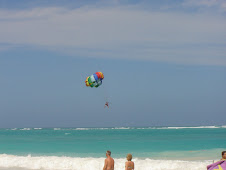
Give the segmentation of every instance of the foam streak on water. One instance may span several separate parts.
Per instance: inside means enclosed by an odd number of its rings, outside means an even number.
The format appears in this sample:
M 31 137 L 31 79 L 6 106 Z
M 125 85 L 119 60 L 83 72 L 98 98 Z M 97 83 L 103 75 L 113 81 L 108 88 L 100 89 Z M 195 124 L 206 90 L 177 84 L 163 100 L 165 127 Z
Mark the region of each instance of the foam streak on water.
M 192 126 L 194 127 L 190 126 L 186 126 L 182 127 L 182 126 L 175 127 L 171 126 L 167 127 L 116 127 L 106 128 L 108 127 L 102 128 L 59 128 L 55 127 L 57 128 L 51 128 L 54 130 L 80 130 L 78 131 L 83 130 L 123 130 L 140 129 L 211 129 L 222 128 L 226 128 L 226 125 L 221 125 L 223 126 Z M 31 130 L 33 129 L 36 130 L 41 130 L 44 128 L 13 128 L 9 129 L 6 130 Z
M 53 170 L 102 170 L 104 163 L 104 158 L 82 158 L 64 157 L 48 156 L 50 157 L 42 156 L 43 157 L 20 156 L 1 154 L 0 157 L 0 167 L 7 168 L 13 168 L 11 167 L 18 168 L 38 169 Z M 205 170 L 207 165 L 213 163 L 210 161 L 189 161 L 169 160 L 165 160 L 139 159 L 136 158 L 132 160 L 136 163 L 135 164 L 136 170 L 193 170 Z M 124 169 L 125 159 L 115 159 L 115 170 L 119 170 Z

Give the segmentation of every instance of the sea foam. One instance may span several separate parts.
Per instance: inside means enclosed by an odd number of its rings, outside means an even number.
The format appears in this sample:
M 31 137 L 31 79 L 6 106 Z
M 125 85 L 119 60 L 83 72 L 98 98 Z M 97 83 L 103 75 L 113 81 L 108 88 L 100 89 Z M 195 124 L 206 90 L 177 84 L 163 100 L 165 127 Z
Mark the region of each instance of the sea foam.
M 34 128 L 34 130 L 41 130 L 43 128 Z
M 104 163 L 104 158 L 91 158 L 67 157 L 45 156 L 38 157 L 28 156 L 17 156 L 13 155 L 1 154 L 0 157 L 0 167 L 7 168 L 13 168 L 11 167 L 20 168 L 36 169 L 51 170 L 102 170 Z M 182 170 L 180 169 L 187 170 L 205 170 L 207 165 L 213 163 L 210 161 L 190 161 L 168 160 L 160 160 L 144 159 L 140 159 L 136 158 L 132 160 L 136 163 L 135 164 L 136 170 Z M 124 169 L 125 162 L 126 160 L 122 158 L 118 159 L 115 159 L 115 170 L 119 170 Z
M 21 128 L 23 129 L 19 129 L 22 130 L 31 130 L 31 128 Z
M 99 128 L 101 127 L 91 128 L 78 128 L 80 127 L 74 128 L 52 128 L 52 130 L 74 130 L 78 131 L 85 130 L 128 130 L 135 129 L 139 130 L 152 129 L 170 129 L 168 130 L 173 129 L 204 129 L 202 128 L 208 129 L 225 128 L 226 128 L 226 125 L 221 125 L 223 126 L 192 126 L 194 127 L 186 126 L 178 126 L 178 127 L 176 126 L 172 127 L 174 126 L 164 127 L 105 127 Z M 36 130 L 49 129 L 47 128 L 13 128 L 9 129 L 5 129 L 8 130 Z

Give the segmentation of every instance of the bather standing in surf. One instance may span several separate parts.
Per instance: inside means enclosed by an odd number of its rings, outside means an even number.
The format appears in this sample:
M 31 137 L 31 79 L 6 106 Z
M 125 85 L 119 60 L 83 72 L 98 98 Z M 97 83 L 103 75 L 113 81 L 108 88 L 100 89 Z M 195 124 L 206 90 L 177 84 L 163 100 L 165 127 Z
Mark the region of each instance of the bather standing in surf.
M 103 170 L 114 170 L 114 160 L 111 156 L 111 151 L 107 151 L 106 153 L 106 157 L 107 157 L 105 160 L 105 162 Z

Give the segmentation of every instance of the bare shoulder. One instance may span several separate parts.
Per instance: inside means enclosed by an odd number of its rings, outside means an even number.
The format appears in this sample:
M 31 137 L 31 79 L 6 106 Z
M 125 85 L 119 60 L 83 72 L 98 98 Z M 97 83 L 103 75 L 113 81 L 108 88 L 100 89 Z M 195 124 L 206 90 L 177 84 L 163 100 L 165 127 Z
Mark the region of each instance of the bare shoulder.
M 114 161 L 115 160 L 111 157 L 107 159 L 110 161 Z

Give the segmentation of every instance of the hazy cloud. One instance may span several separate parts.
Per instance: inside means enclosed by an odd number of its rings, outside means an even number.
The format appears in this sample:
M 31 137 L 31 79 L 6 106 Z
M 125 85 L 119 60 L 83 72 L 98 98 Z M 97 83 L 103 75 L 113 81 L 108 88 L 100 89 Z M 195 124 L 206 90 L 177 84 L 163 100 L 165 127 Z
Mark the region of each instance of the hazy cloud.
M 185 0 L 183 4 L 184 6 L 193 7 L 191 6 L 202 7 L 215 7 L 219 9 L 220 10 L 226 11 L 226 4 L 225 0 Z
M 226 24 L 225 19 L 222 15 L 197 14 L 193 14 L 178 12 L 156 12 L 138 9 L 134 8 L 124 7 L 109 7 L 105 8 L 85 7 L 74 9 L 70 9 L 57 7 L 51 8 L 38 8 L 22 10 L 0 10 L 0 43 L 14 44 L 28 46 L 32 46 L 75 56 L 94 57 L 102 57 L 134 59 L 150 60 L 168 62 L 173 62 L 187 64 L 226 65 L 226 40 Z M 209 6 L 216 1 L 208 1 Z

